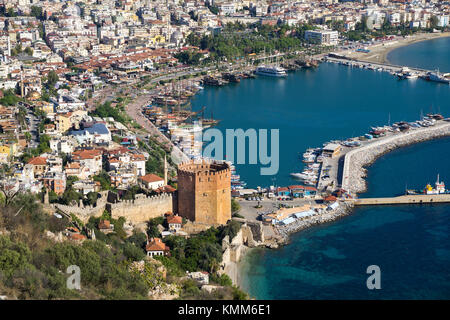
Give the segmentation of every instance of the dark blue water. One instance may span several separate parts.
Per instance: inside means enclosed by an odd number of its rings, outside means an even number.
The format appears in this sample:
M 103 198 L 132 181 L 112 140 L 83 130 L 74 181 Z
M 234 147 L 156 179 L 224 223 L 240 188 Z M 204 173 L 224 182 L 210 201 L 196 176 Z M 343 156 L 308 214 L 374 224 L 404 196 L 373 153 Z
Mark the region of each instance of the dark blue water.
M 411 81 L 400 81 L 387 73 L 358 69 L 351 69 L 345 66 L 324 63 L 318 69 L 291 73 L 284 79 L 261 77 L 254 80 L 244 80 L 239 84 L 218 88 L 206 88 L 193 99 L 193 109 L 197 110 L 206 105 L 206 116 L 212 111 L 214 117 L 222 120 L 218 127 L 220 130 L 241 128 L 270 129 L 280 129 L 280 158 L 279 173 L 275 176 L 277 185 L 287 185 L 297 183 L 289 177 L 289 173 L 301 171 L 302 162 L 298 158 L 307 148 L 321 146 L 324 142 L 334 139 L 342 139 L 367 133 L 371 126 L 388 124 L 389 114 L 392 122 L 403 120 L 411 121 L 419 119 L 421 111 L 425 114 L 431 111 L 439 111 L 450 116 L 450 91 L 448 85 L 423 81 L 419 79 Z M 237 165 L 238 172 L 250 187 L 273 185 L 273 176 L 261 176 L 260 171 L 261 165 Z
M 257 249 L 247 255 L 242 270 L 242 287 L 254 297 L 264 299 L 450 299 L 450 244 L 449 239 L 450 207 L 446 205 L 424 205 L 420 206 L 386 206 L 358 208 L 350 215 L 337 221 L 305 230 L 291 237 L 292 243 L 278 250 Z M 319 146 L 327 140 L 365 134 L 370 126 L 386 124 L 390 113 L 391 121 L 416 120 L 422 112 L 437 111 L 450 116 L 450 86 L 422 81 L 399 81 L 388 74 L 366 70 L 354 69 L 336 65 L 322 64 L 317 70 L 295 72 L 286 79 L 263 78 L 243 81 L 238 85 L 206 90 L 195 98 L 194 109 L 204 105 L 223 121 L 218 128 L 280 128 L 280 169 L 277 179 L 277 185 L 290 184 L 289 172 L 298 171 L 301 165 L 297 155 L 308 147 Z M 427 182 L 434 183 L 437 173 L 450 187 L 450 139 L 446 138 L 402 148 L 380 158 L 369 170 L 367 196 L 391 196 L 403 193 L 406 188 L 422 188 Z M 258 166 L 244 165 L 237 167 L 240 174 L 251 186 L 272 184 L 271 177 L 260 176 Z M 381 290 L 369 291 L 366 286 L 366 267 L 377 264 L 381 270 Z M 420 66 L 427 66 L 412 49 L 409 57 L 417 57 L 409 61 Z M 448 45 L 440 48 L 447 54 L 450 46 L 446 39 L 439 39 Z
M 439 69 L 442 72 L 450 72 L 450 37 L 445 37 L 447 38 L 435 39 L 416 43 L 405 47 L 401 47 L 392 51 L 388 54 L 387 58 L 391 63 L 413 67 L 418 67 L 433 70 Z

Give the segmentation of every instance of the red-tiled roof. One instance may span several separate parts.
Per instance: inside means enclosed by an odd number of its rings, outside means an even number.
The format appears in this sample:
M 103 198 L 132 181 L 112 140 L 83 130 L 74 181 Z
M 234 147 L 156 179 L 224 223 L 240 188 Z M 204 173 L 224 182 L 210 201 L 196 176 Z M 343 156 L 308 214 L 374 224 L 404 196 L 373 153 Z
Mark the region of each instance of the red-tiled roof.
M 148 183 L 162 181 L 164 181 L 164 179 L 154 174 L 149 174 L 142 176 L 140 179 L 145 182 Z
M 306 187 L 302 185 L 293 185 L 288 187 L 290 190 L 297 189 L 303 189 Z
M 322 200 L 329 202 L 328 201 L 330 202 L 335 201 L 338 199 L 334 196 L 331 195 L 326 197 Z
M 46 165 L 46 158 L 42 157 L 35 157 L 31 159 L 28 162 L 28 164 L 37 165 Z
M 99 150 L 95 149 L 89 150 L 84 149 L 82 150 L 78 150 L 73 152 L 72 157 L 75 161 L 76 160 L 93 159 L 94 158 L 97 156 L 101 155 L 102 152 Z
M 98 223 L 98 228 L 101 229 L 109 229 L 111 228 L 110 221 L 108 220 L 100 220 L 99 225 Z
M 167 217 L 167 223 L 170 224 L 182 224 L 182 217 L 181 217 L 177 215 L 172 215 Z
M 149 242 L 148 242 L 146 246 L 146 250 L 147 252 L 152 251 L 168 251 L 169 249 L 169 247 L 164 244 L 160 238 L 151 238 Z
M 73 233 L 75 234 L 70 234 L 69 237 L 70 239 L 75 240 L 82 240 L 86 239 L 86 236 L 82 235 L 83 234 Z

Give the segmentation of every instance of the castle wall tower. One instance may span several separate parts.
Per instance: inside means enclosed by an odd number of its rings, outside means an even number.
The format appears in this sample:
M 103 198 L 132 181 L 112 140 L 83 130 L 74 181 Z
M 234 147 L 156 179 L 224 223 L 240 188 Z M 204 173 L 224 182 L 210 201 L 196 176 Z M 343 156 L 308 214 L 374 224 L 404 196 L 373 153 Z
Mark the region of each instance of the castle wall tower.
M 213 225 L 224 224 L 231 219 L 231 173 L 230 166 L 226 163 L 202 160 L 200 161 L 192 161 L 178 165 L 178 211 L 179 215 L 193 221 Z

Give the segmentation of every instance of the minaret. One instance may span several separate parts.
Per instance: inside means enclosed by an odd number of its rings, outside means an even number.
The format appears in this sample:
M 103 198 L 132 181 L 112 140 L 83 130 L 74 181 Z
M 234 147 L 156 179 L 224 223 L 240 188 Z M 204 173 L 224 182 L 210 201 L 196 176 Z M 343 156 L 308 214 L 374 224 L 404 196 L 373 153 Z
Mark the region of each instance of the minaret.
M 168 183 L 168 174 L 167 161 L 166 156 L 165 154 L 164 161 L 164 184 L 167 185 Z
M 7 50 L 7 54 L 9 58 L 11 55 L 11 48 L 10 37 L 8 33 L 8 37 Z
M 24 89 L 23 76 L 23 72 L 21 69 L 21 82 L 20 86 L 21 92 L 21 97 L 24 97 Z

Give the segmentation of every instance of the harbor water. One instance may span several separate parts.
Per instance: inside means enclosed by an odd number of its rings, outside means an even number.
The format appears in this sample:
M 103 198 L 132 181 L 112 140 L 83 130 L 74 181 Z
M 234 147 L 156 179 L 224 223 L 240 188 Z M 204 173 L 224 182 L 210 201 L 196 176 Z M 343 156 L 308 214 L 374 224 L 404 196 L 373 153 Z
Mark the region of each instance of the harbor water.
M 255 249 L 244 258 L 241 270 L 242 287 L 257 299 L 387 299 L 450 298 L 450 243 L 448 238 L 450 223 L 450 208 L 446 205 L 424 205 L 420 206 L 388 206 L 358 208 L 350 215 L 337 221 L 314 227 L 292 236 L 290 244 L 278 250 Z M 250 187 L 274 184 L 281 186 L 297 183 L 289 177 L 289 172 L 300 172 L 302 166 L 298 156 L 308 147 L 322 146 L 325 141 L 363 135 L 372 127 L 402 120 L 412 121 L 429 112 L 438 112 L 450 117 L 450 89 L 448 85 L 417 80 L 399 80 L 387 73 L 323 63 L 318 69 L 296 71 L 284 79 L 260 78 L 220 88 L 207 88 L 193 99 L 193 108 L 198 110 L 203 106 L 221 121 L 219 129 L 234 128 L 275 128 L 280 130 L 280 170 L 276 176 L 261 176 L 257 165 L 237 165 L 238 172 Z M 450 138 L 413 145 L 399 149 L 382 157 L 370 167 L 368 175 L 368 192 L 363 196 L 391 196 L 403 193 L 406 188 L 423 188 L 424 184 L 435 182 L 437 173 L 450 187 L 450 168 L 448 164 L 450 153 Z M 368 290 L 366 286 L 366 267 L 377 264 L 381 270 L 381 290 Z M 409 65 L 431 67 L 421 63 L 413 48 L 408 53 Z M 450 45 L 447 39 L 439 39 L 437 47 L 442 49 L 441 55 L 448 56 Z

